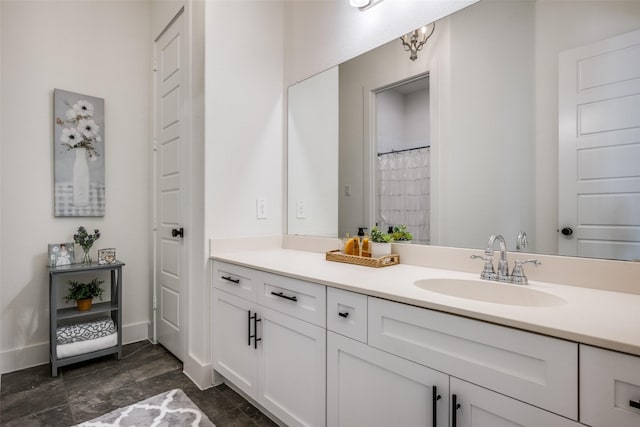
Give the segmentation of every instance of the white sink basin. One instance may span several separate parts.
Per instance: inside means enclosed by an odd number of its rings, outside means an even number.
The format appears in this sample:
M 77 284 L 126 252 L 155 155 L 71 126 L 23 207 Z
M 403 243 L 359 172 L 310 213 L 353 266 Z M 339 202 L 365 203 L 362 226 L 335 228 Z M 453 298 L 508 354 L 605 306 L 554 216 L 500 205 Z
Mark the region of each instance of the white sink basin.
M 429 279 L 419 280 L 415 282 L 416 286 L 427 291 L 454 297 L 477 301 L 508 305 L 538 307 L 558 306 L 568 303 L 565 299 L 549 293 L 531 288 L 525 285 L 515 285 L 481 280 L 447 279 L 439 278 L 441 279 Z

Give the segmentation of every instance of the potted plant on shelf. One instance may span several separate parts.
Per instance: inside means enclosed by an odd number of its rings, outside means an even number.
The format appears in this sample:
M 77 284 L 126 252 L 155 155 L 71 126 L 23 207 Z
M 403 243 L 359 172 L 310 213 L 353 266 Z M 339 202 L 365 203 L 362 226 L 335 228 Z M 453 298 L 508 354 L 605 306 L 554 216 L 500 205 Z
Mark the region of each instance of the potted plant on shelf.
M 387 233 L 383 233 L 377 226 L 373 226 L 371 230 L 371 235 L 370 239 L 371 243 L 371 256 L 374 258 L 378 258 L 387 255 L 391 254 L 391 241 L 393 240 L 391 235 Z
M 410 243 L 413 239 L 412 235 L 407 229 L 405 225 L 393 226 L 393 231 L 391 235 L 393 240 L 402 243 Z
M 104 291 L 100 285 L 104 282 L 95 278 L 87 283 L 70 280 L 68 281 L 69 287 L 65 300 L 67 302 L 75 299 L 78 311 L 86 311 L 92 308 L 91 307 L 93 298 L 97 297 L 101 300 Z

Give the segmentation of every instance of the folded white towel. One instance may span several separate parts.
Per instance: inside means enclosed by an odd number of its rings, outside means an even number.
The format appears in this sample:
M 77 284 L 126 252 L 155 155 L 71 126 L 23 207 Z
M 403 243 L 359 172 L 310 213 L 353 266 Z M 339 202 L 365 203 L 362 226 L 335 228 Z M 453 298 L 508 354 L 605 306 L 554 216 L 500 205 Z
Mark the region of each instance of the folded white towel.
M 57 358 L 64 358 L 95 351 L 116 346 L 117 344 L 117 333 L 113 333 L 113 334 L 98 338 L 82 341 L 66 344 L 58 345 L 56 348 Z

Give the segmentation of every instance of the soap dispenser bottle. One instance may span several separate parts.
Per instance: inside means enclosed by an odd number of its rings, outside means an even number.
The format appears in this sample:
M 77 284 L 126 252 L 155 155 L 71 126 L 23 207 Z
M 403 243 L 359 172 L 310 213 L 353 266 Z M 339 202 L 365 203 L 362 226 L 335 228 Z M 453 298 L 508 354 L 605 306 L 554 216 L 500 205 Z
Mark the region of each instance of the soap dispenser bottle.
M 358 251 L 358 255 L 362 257 L 363 255 L 363 246 L 365 242 L 366 233 L 363 231 L 367 229 L 367 227 L 360 227 L 359 226 L 357 236 L 358 234 L 358 241 L 359 245 Z

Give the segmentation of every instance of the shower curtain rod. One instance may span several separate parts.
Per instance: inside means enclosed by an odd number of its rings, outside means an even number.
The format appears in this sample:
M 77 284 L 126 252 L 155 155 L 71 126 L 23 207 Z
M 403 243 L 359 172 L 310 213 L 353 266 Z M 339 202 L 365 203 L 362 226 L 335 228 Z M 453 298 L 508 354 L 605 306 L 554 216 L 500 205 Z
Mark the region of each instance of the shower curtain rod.
M 426 148 L 430 148 L 430 145 L 426 145 L 424 146 L 423 146 L 411 148 L 399 150 L 392 150 L 388 152 L 380 153 L 377 154 L 377 156 L 380 156 L 385 155 L 398 153 L 410 151 L 422 149 Z

